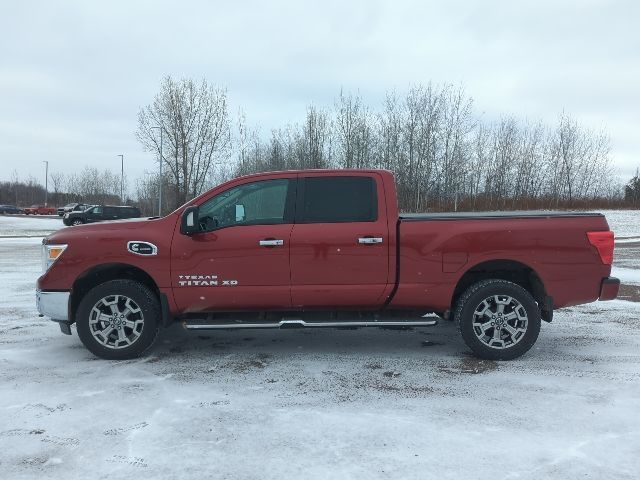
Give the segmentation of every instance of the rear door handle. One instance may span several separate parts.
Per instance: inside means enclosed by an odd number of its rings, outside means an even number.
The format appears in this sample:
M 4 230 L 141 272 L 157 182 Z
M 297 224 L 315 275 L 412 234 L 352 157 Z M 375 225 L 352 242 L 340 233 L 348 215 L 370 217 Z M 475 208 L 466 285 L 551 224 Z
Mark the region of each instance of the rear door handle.
M 383 243 L 383 238 L 381 237 L 361 237 L 358 239 L 358 243 L 367 245 L 374 244 L 378 244 Z
M 265 247 L 282 246 L 284 243 L 284 241 L 280 239 L 265 239 L 259 241 L 259 245 Z

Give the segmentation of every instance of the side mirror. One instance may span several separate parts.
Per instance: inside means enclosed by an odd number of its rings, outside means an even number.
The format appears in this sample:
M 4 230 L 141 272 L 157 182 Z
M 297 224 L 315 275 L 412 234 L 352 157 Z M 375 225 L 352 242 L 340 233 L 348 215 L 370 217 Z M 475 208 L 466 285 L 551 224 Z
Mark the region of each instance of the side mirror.
M 243 204 L 236 204 L 235 207 L 235 220 L 236 222 L 240 222 L 244 221 L 245 217 L 245 208 Z
M 185 235 L 192 235 L 200 231 L 200 227 L 198 222 L 199 214 L 199 206 L 190 206 L 185 209 L 182 214 L 181 221 L 181 233 Z

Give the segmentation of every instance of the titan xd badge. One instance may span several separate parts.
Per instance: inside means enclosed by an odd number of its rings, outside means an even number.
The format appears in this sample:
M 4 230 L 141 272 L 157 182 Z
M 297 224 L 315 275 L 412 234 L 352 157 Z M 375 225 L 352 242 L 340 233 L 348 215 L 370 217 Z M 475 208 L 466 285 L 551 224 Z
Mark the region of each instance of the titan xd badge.
M 220 286 L 237 286 L 239 282 L 237 280 L 223 279 L 219 279 L 217 275 L 179 275 L 177 284 L 181 287 L 198 286 L 202 287 L 203 286 L 215 287 Z

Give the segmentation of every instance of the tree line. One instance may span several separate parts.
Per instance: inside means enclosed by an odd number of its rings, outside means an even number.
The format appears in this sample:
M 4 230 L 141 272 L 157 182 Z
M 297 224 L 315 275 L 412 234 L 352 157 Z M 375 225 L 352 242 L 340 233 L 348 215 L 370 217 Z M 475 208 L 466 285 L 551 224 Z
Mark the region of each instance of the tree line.
M 610 143 L 606 132 L 587 129 L 566 113 L 562 113 L 554 126 L 508 117 L 488 120 L 474 111 L 472 98 L 460 88 L 449 85 L 416 85 L 401 93 L 395 90 L 388 92 L 381 104 L 374 107 L 367 105 L 359 94 L 340 92 L 331 108 L 307 107 L 304 121 L 274 129 L 265 137 L 258 126 L 250 127 L 242 110 L 232 120 L 225 89 L 187 79 L 178 81 L 167 77 L 153 103 L 140 111 L 137 135 L 143 146 L 160 158 L 160 126 L 165 140 L 164 165 L 169 168 L 162 182 L 170 192 L 166 200 L 168 205 L 177 206 L 214 182 L 233 176 L 266 171 L 315 168 L 383 168 L 395 172 L 401 209 L 407 211 L 472 210 L 550 208 L 585 208 L 622 206 L 625 201 L 623 189 L 615 179 L 610 156 Z M 138 185 L 143 198 L 153 198 L 159 182 L 156 174 Z
M 120 204 L 120 184 L 121 180 L 120 173 L 115 173 L 107 169 L 101 171 L 95 167 L 85 166 L 81 171 L 66 173 L 58 171 L 50 172 L 48 180 L 48 191 L 45 196 L 45 186 L 34 178 L 20 179 L 15 171 L 10 181 L 0 182 L 0 204 L 13 204 L 19 206 L 29 206 L 35 204 L 45 204 L 45 198 L 50 206 L 61 206 L 68 203 L 77 202 L 92 204 Z M 133 200 L 125 199 L 125 201 L 134 202 Z
M 514 117 L 488 118 L 475 111 L 472 98 L 460 87 L 431 84 L 413 86 L 404 91 L 390 90 L 379 105 L 368 105 L 357 92 L 340 92 L 331 107 L 323 108 L 309 104 L 303 121 L 273 129 L 265 136 L 259 126 L 250 125 L 243 110 L 232 116 L 226 89 L 203 82 L 166 77 L 152 103 L 140 109 L 135 135 L 145 150 L 154 154 L 157 163 L 162 160 L 164 173 L 151 172 L 134 182 L 131 203 L 137 204 L 145 214 L 157 214 L 159 188 L 162 183 L 164 214 L 214 185 L 234 176 L 266 171 L 315 168 L 382 168 L 395 172 L 400 208 L 404 211 L 420 211 L 640 207 L 640 181 L 637 174 L 625 187 L 616 182 L 610 154 L 610 143 L 606 132 L 589 130 L 564 111 L 552 126 L 539 121 L 524 121 Z M 81 172 L 65 174 L 54 172 L 49 177 L 50 205 L 76 201 L 95 203 L 118 203 L 120 174 L 85 166 Z M 26 180 L 0 183 L 0 203 L 36 203 L 44 201 L 44 190 L 33 178 Z
M 388 93 L 381 108 L 374 110 L 366 105 L 358 95 L 340 94 L 332 110 L 308 107 L 305 124 L 273 131 L 269 140 L 264 141 L 254 132 L 246 150 L 239 149 L 237 174 L 289 168 L 383 168 L 395 172 L 401 208 L 406 211 L 448 210 L 456 209 L 477 210 L 532 208 L 570 208 L 607 203 L 620 199 L 620 190 L 614 179 L 609 152 L 609 140 L 605 133 L 591 131 L 582 127 L 570 115 L 562 114 L 555 125 L 550 127 L 538 122 L 522 122 L 510 117 L 487 121 L 474 114 L 472 100 L 459 88 L 427 86 L 411 87 L 405 94 Z

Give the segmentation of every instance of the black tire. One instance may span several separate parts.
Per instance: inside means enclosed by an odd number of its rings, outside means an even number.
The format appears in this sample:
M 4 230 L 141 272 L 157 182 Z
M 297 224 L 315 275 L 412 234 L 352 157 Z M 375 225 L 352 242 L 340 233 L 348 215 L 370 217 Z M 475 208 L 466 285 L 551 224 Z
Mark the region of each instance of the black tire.
M 541 316 L 539 307 L 532 295 L 524 288 L 512 282 L 496 279 L 482 280 L 468 288 L 457 301 L 454 314 L 462 336 L 468 347 L 480 358 L 494 360 L 509 360 L 519 357 L 528 351 L 535 343 L 539 335 L 541 323 Z M 474 325 L 475 312 L 484 305 L 485 300 L 496 296 L 502 298 L 510 297 L 523 307 L 527 318 L 524 335 L 521 330 L 523 323 L 519 324 L 520 331 L 514 336 L 504 330 L 499 329 L 497 333 L 504 332 L 506 337 L 516 340 L 510 345 L 506 345 L 506 341 L 500 339 L 494 340 L 495 328 L 490 326 L 491 336 L 482 330 L 478 324 Z M 487 342 L 501 342 L 503 346 L 489 346 Z M 518 306 L 510 311 L 523 313 Z M 487 316 L 487 321 L 491 322 L 495 316 Z M 514 306 L 509 303 L 503 310 Z M 486 336 L 485 340 L 480 338 L 481 334 Z M 480 314 L 479 319 L 488 313 Z M 515 330 L 510 323 L 511 330 Z M 505 321 L 500 325 L 505 325 Z
M 75 226 L 80 225 L 82 225 L 84 222 L 80 219 L 75 219 L 71 221 L 71 225 Z
M 129 359 L 138 357 L 151 348 L 158 334 L 161 315 L 160 305 L 157 297 L 149 288 L 138 282 L 131 280 L 111 280 L 95 287 L 88 292 L 81 301 L 76 312 L 76 320 L 78 336 L 87 349 L 100 358 L 111 360 Z M 139 309 L 143 318 L 141 330 L 131 345 L 114 348 L 110 348 L 100 343 L 94 336 L 90 322 L 93 309 L 102 299 L 116 295 L 127 297 L 132 300 Z M 113 333 L 118 333 L 115 329 Z

